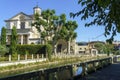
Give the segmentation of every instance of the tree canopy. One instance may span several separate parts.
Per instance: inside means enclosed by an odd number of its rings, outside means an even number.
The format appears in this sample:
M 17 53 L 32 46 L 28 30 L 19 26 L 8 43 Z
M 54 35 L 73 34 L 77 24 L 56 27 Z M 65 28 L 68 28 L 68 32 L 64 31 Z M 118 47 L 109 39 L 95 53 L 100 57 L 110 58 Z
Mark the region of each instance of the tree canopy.
M 15 54 L 16 53 L 17 43 L 17 31 L 15 26 L 13 26 L 12 31 L 11 35 L 12 33 L 11 39 L 10 50 L 10 54 Z
M 74 13 L 70 13 L 70 14 L 71 17 L 75 17 L 81 15 L 81 20 L 85 20 L 89 18 L 93 19 L 91 21 L 86 23 L 85 26 L 89 26 L 88 27 L 92 25 L 95 25 L 96 24 L 100 26 L 102 25 L 106 28 L 105 29 L 104 35 L 106 36 L 110 35 L 111 37 L 108 39 L 106 40 L 109 41 L 111 44 L 114 39 L 114 35 L 115 37 L 116 33 L 120 33 L 120 15 L 119 17 L 120 13 L 120 0 L 78 0 L 78 5 L 79 3 L 82 7 L 78 12 Z

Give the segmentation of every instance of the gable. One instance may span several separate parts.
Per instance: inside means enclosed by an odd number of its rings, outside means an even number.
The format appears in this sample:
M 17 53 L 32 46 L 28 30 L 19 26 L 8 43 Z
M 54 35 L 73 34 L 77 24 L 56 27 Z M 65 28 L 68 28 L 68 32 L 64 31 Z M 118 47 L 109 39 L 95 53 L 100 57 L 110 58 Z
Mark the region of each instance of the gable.
M 17 14 L 8 20 L 25 20 L 32 19 L 32 17 L 22 12 L 21 12 Z

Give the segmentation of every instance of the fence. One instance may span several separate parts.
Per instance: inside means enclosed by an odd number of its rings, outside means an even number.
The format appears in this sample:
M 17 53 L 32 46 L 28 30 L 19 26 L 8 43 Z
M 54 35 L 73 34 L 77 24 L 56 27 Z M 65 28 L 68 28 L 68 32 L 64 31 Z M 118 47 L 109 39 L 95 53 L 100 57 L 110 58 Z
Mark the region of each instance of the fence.
M 110 57 L 108 58 L 102 59 L 90 61 L 79 63 L 69 64 L 71 65 L 60 66 L 55 68 L 40 70 L 27 73 L 17 75 L 4 78 L 1 78 L 0 80 L 75 80 L 79 79 L 79 77 L 86 75 L 92 72 L 96 72 L 95 71 L 104 67 L 110 64 L 111 64 L 112 60 L 112 58 Z M 79 67 L 82 67 L 82 74 L 78 74 L 78 75 L 75 74 Z
M 2 57 L 0 57 L 0 61 L 2 62 L 7 61 L 16 61 L 25 60 L 29 60 L 32 59 L 30 60 L 36 59 L 45 58 L 44 54 L 26 54 L 24 55 L 16 54 L 14 55 L 9 55 Z

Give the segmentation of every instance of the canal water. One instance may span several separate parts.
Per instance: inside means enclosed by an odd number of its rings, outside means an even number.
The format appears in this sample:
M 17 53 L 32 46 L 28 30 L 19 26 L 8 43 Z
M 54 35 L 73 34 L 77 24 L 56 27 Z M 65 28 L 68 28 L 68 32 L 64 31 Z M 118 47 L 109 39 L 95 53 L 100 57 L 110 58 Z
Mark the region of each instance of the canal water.
M 0 79 L 1 80 L 67 80 L 72 78 L 70 77 L 76 76 L 81 74 L 83 69 L 82 68 L 81 66 L 75 66 L 77 65 L 73 66 L 71 65 L 69 66 L 65 66 L 51 69 L 47 69 L 42 71 L 40 70 L 41 71 L 36 71 L 28 73 L 18 75 L 9 77 L 2 79 Z

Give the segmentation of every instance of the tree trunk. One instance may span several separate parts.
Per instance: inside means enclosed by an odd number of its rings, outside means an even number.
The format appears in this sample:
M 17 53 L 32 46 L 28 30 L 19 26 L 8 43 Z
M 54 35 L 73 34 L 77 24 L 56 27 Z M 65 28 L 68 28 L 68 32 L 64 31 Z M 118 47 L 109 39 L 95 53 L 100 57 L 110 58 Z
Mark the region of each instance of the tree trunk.
M 11 54 L 9 54 L 9 61 L 13 60 L 12 59 Z
M 68 54 L 70 54 L 70 41 L 68 41 Z
M 20 54 L 18 54 L 18 61 L 20 61 Z
M 57 46 L 58 45 L 54 44 L 54 53 L 56 56 L 57 52 Z

